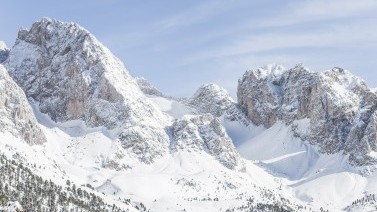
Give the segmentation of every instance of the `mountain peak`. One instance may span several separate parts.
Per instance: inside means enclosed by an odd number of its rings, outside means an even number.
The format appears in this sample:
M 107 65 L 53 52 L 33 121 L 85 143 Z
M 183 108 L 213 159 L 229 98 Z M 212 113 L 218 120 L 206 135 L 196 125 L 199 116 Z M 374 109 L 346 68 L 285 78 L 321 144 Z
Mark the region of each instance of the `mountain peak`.
M 43 18 L 42 20 L 33 24 L 30 30 L 20 30 L 19 36 L 5 64 L 10 74 L 23 89 L 28 97 L 39 104 L 39 110 L 43 113 L 48 114 L 55 122 L 63 122 L 80 119 L 89 127 L 98 127 L 102 126 L 112 131 L 113 136 L 121 141 L 124 148 L 132 150 L 142 161 L 150 162 L 168 149 L 168 137 L 164 129 L 165 117 L 160 110 L 143 95 L 135 81 L 129 74 L 121 61 L 117 58 L 89 32 L 78 24 L 61 22 L 53 19 Z
M 368 125 L 374 126 L 374 118 L 376 111 L 376 95 L 372 93 L 363 81 L 344 69 L 336 68 L 323 73 L 313 72 L 300 65 L 275 75 L 272 74 L 261 77 L 256 77 L 255 72 L 247 72 L 239 81 L 237 94 L 239 103 L 242 109 L 254 124 L 259 125 L 263 125 L 268 128 L 272 127 L 276 122 L 281 121 L 288 125 L 292 125 L 294 130 L 293 122 L 304 119 L 310 120 L 306 134 L 294 132 L 304 140 L 308 140 L 312 144 L 318 144 L 323 152 L 330 153 L 335 153 L 343 150 L 350 154 L 350 160 L 355 164 L 367 164 L 374 160 L 368 156 L 368 151 L 376 151 L 373 144 L 365 142 L 365 134 L 356 132 L 364 132 L 368 129 Z
M 7 49 L 7 46 L 5 42 L 4 41 L 0 41 L 0 49 Z
M 85 36 L 89 37 L 94 38 L 86 29 L 79 25 L 75 23 L 69 22 L 63 22 L 53 19 L 44 17 L 40 21 L 33 23 L 29 31 L 27 28 L 21 28 L 18 33 L 18 39 L 23 40 L 29 43 L 32 43 L 38 45 L 45 44 L 49 41 L 53 42 L 55 41 L 59 41 L 61 42 L 65 40 L 68 41 L 73 41 L 70 39 Z
M 190 104 L 195 106 L 201 113 L 210 113 L 217 117 L 221 116 L 224 112 L 226 110 L 232 106 L 234 102 L 227 91 L 223 88 L 220 86 L 216 84 L 205 84 L 200 87 L 195 93 L 190 102 Z
M 255 70 L 252 70 L 245 73 L 248 74 L 253 74 L 255 77 L 260 78 L 271 77 L 280 75 L 287 70 L 287 69 L 282 66 L 282 65 L 273 64 L 269 64 Z
M 345 88 L 349 90 L 351 90 L 357 87 L 362 87 L 362 89 L 369 89 L 365 81 L 349 72 L 350 71 L 337 67 L 335 67 L 332 69 L 324 72 L 323 75 L 328 78 L 332 81 L 337 83 Z
M 228 100 L 233 102 L 233 100 L 230 96 L 227 90 L 220 86 L 216 84 L 212 83 L 202 85 L 196 92 L 195 91 L 194 98 L 199 98 L 200 96 L 207 95 L 211 96 L 211 97 L 219 99 L 219 98 L 224 99 L 228 99 Z
M 211 114 L 216 117 L 221 117 L 225 121 L 232 121 L 230 122 L 236 121 L 246 126 L 250 124 L 249 120 L 247 118 L 240 109 L 226 90 L 222 87 L 216 84 L 211 83 L 209 84 L 205 84 L 200 87 L 195 93 L 193 97 L 189 100 L 188 104 L 194 108 L 200 113 L 207 113 Z

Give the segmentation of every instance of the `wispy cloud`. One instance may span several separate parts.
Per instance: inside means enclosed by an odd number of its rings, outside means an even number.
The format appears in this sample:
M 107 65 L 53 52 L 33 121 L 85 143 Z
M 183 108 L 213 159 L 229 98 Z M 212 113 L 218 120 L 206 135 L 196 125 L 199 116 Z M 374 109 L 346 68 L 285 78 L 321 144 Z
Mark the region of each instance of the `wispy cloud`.
M 288 25 L 308 23 L 318 21 L 330 20 L 346 18 L 354 18 L 366 16 L 371 13 L 375 13 L 377 6 L 377 1 L 373 0 L 364 0 L 360 1 L 348 0 L 334 0 L 330 1 L 324 0 L 305 0 L 303 1 L 295 1 L 291 2 L 284 7 L 284 11 L 280 11 L 279 15 L 268 18 L 268 20 L 264 20 L 259 26 L 268 27 L 288 26 Z
M 369 46 L 377 46 L 376 40 L 377 34 L 377 30 L 373 30 L 368 26 L 341 26 L 330 29 L 324 29 L 320 31 L 312 32 L 304 32 L 306 31 L 291 33 L 287 32 L 275 33 L 265 33 L 252 35 L 234 40 L 230 43 L 226 45 L 212 48 L 186 59 L 185 62 L 194 62 L 200 60 L 208 60 L 216 58 L 223 58 L 258 52 L 269 51 L 285 48 L 314 47 L 349 47 L 354 46 L 361 47 L 366 45 Z
M 346 57 L 350 61 L 351 57 L 363 51 L 377 47 L 377 16 L 375 12 L 377 8 L 377 1 L 373 0 L 354 1 L 348 0 L 307 0 L 303 1 L 289 1 L 277 3 L 273 1 L 219 1 L 206 1 L 160 17 L 144 26 L 143 30 L 129 34 L 125 36 L 119 35 L 119 40 L 125 39 L 131 41 L 127 48 L 139 48 L 145 46 L 149 49 L 159 49 L 159 56 L 167 56 L 167 60 L 163 71 L 175 71 L 177 77 L 184 75 L 201 75 L 203 80 L 212 80 L 225 86 L 234 92 L 237 78 L 241 75 L 244 70 L 257 67 L 266 63 L 276 62 L 288 65 L 303 62 L 317 70 L 343 64 Z M 158 68 L 162 64 L 151 63 L 151 66 Z M 164 63 L 164 59 L 160 59 L 159 63 Z M 351 49 L 358 53 L 350 53 Z M 361 64 L 356 61 L 355 66 Z M 198 83 L 202 80 L 194 79 Z
M 356 18 L 352 20 L 338 20 L 334 25 L 329 22 L 315 23 L 325 20 L 332 20 L 342 18 L 348 18 L 353 15 L 358 16 L 372 12 L 377 8 L 377 1 L 341 1 L 337 0 L 329 2 L 329 1 L 320 0 L 318 1 L 305 1 L 302 3 L 287 6 L 286 11 L 281 12 L 279 16 L 264 17 L 263 21 L 257 21 L 254 20 L 240 24 L 237 28 L 240 33 L 230 38 L 217 46 L 211 46 L 206 49 L 201 49 L 199 53 L 185 59 L 182 64 L 193 63 L 199 61 L 230 57 L 259 52 L 269 51 L 286 48 L 317 47 L 349 47 L 376 46 L 377 29 L 375 26 L 376 18 L 372 19 L 364 18 L 360 20 Z M 279 27 L 300 24 L 293 29 L 288 27 L 285 29 Z M 278 26 L 280 30 L 275 30 Z M 234 27 L 231 31 L 235 31 Z
M 232 9 L 241 7 L 246 4 L 250 4 L 250 2 L 244 1 L 218 1 L 213 0 L 209 1 L 203 1 L 197 5 L 178 12 L 163 19 L 156 22 L 156 28 L 163 30 L 167 30 L 182 27 L 199 23 L 206 22 L 215 17 L 219 14 L 223 13 Z

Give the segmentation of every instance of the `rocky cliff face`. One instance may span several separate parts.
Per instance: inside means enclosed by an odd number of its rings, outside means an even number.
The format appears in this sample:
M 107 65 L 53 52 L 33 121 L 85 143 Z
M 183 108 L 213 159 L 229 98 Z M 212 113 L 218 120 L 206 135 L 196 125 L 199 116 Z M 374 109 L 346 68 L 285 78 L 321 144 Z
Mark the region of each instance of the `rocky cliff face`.
M 193 97 L 187 101 L 189 105 L 197 109 L 200 114 L 209 113 L 216 117 L 224 116 L 224 118 L 233 121 L 238 121 L 243 124 L 248 125 L 249 123 L 248 119 L 242 112 L 238 106 L 230 96 L 228 92 L 223 88 L 218 85 L 214 84 L 205 84 L 198 89 L 195 93 Z
M 4 42 L 0 41 L 0 63 L 4 62 L 7 58 L 9 54 L 9 50 L 6 46 Z
M 0 65 L 0 130 L 2 132 L 10 132 L 13 136 L 18 137 L 22 139 L 26 142 L 30 144 L 40 144 L 46 142 L 46 139 L 44 135 L 38 125 L 31 108 L 22 89 L 11 79 L 4 67 Z
M 49 115 L 54 121 L 59 122 L 78 119 L 85 121 L 86 125 L 91 127 L 104 126 L 108 129 L 113 131 L 115 136 L 122 141 L 124 147 L 137 154 L 138 158 L 145 162 L 151 162 L 157 157 L 168 151 L 168 138 L 164 129 L 165 117 L 142 93 L 133 79 L 120 61 L 90 33 L 79 25 L 72 23 L 65 23 L 45 18 L 38 22 L 34 23 L 30 30 L 20 30 L 15 44 L 11 50 L 8 58 L 4 63 L 10 74 L 23 89 L 28 97 L 39 103 L 40 111 Z
M 239 155 L 232 142 L 232 141 L 227 134 L 225 128 L 221 125 L 220 120 L 209 114 L 204 115 L 190 115 L 184 116 L 181 120 L 177 120 L 172 126 L 173 136 L 175 140 L 174 146 L 172 148 L 176 151 L 182 149 L 192 151 L 205 151 L 216 158 L 221 163 L 229 169 L 233 169 L 238 165 L 242 166 L 242 162 Z
M 253 123 L 270 127 L 279 120 L 291 126 L 295 135 L 319 147 L 322 152 L 331 154 L 341 151 L 348 155 L 351 162 L 356 165 L 364 165 L 375 163 L 375 159 L 369 156 L 370 152 L 377 151 L 376 146 L 377 139 L 376 134 L 376 121 L 377 95 L 369 89 L 365 82 L 354 76 L 347 71 L 340 68 L 335 68 L 323 73 L 312 72 L 300 65 L 290 69 L 285 69 L 281 66 L 271 65 L 260 69 L 246 72 L 239 81 L 237 97 L 241 108 Z

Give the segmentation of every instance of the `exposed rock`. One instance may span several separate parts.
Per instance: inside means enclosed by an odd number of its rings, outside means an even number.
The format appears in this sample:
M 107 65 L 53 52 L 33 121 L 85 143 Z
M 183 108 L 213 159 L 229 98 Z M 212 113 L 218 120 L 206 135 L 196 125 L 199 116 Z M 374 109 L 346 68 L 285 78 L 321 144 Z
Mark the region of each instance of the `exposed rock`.
M 11 79 L 4 67 L 0 65 L 0 130 L 2 132 L 10 132 L 14 137 L 19 137 L 29 144 L 40 144 L 46 142 L 46 139 L 44 135 L 38 125 L 31 108 L 22 89 Z
M 9 54 L 9 50 L 5 44 L 4 42 L 0 41 L 0 63 L 3 63 L 7 58 Z
M 373 151 L 377 151 L 376 146 L 377 140 L 375 134 L 376 130 L 375 115 L 377 107 L 377 95 L 368 88 L 365 82 L 354 76 L 347 71 L 337 67 L 323 73 L 312 72 L 300 65 L 288 70 L 280 66 L 272 65 L 260 69 L 246 72 L 239 82 L 237 95 L 240 106 L 251 121 L 257 125 L 263 125 L 268 128 L 280 120 L 291 126 L 296 135 L 311 143 L 319 146 L 322 152 L 331 154 L 342 151 L 349 156 L 351 163 L 358 165 L 364 165 L 377 162 L 367 154 Z M 298 127 L 292 122 L 303 119 L 310 119 L 308 130 L 304 132 L 298 131 Z
M 248 120 L 226 90 L 218 85 L 214 84 L 205 84 L 198 89 L 195 93 L 193 97 L 187 101 L 189 105 L 197 109 L 200 114 L 209 113 L 216 117 L 220 117 L 224 115 L 224 118 L 233 121 L 238 121 L 248 126 L 249 122 Z
M 225 166 L 230 169 L 233 169 L 237 166 L 242 164 L 240 157 L 231 140 L 227 134 L 225 128 L 223 127 L 218 119 L 209 114 L 205 115 L 190 115 L 184 116 L 181 120 L 177 120 L 172 126 L 173 132 L 173 136 L 175 140 L 174 144 L 173 149 L 176 150 L 182 149 L 190 151 L 206 151 L 213 156 Z
M 28 97 L 39 103 L 40 112 L 48 114 L 55 122 L 64 122 L 70 120 L 80 119 L 85 121 L 86 125 L 91 127 L 104 126 L 108 129 L 113 131 L 126 147 L 136 153 L 140 160 L 149 163 L 159 156 L 168 151 L 168 137 L 164 129 L 165 117 L 141 92 L 135 80 L 131 77 L 121 61 L 117 58 L 92 35 L 79 25 L 72 23 L 65 23 L 45 18 L 38 22 L 34 23 L 30 30 L 21 29 L 16 42 L 5 64 L 10 74 L 23 89 Z

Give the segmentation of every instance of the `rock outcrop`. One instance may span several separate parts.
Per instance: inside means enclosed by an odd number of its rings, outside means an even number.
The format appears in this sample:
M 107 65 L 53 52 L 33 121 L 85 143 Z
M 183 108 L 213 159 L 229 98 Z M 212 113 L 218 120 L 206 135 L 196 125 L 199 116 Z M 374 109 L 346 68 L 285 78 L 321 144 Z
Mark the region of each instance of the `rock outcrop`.
M 46 139 L 37 122 L 35 118 L 32 110 L 23 91 L 11 78 L 4 67 L 0 64 L 0 132 L 9 132 L 14 136 L 20 138 L 29 144 L 40 144 L 46 142 Z
M 212 114 L 213 116 L 218 117 L 224 116 L 225 119 L 232 121 L 238 121 L 245 125 L 250 124 L 246 116 L 245 116 L 226 90 L 218 85 L 214 84 L 205 84 L 198 89 L 195 93 L 193 97 L 187 101 L 189 105 L 197 110 L 199 114 L 208 113 Z
M 339 67 L 322 73 L 312 72 L 300 64 L 291 69 L 285 69 L 281 66 L 271 65 L 260 69 L 246 72 L 239 82 L 237 95 L 239 104 L 249 119 L 256 125 L 263 125 L 268 128 L 280 121 L 292 126 L 292 130 L 295 135 L 312 144 L 319 146 L 321 152 L 331 154 L 339 152 L 343 152 L 348 155 L 351 162 L 356 165 L 365 165 L 377 162 L 375 158 L 369 156 L 370 152 L 377 151 L 376 123 L 377 95 L 369 89 L 365 82 Z M 309 126 L 298 126 L 301 120 L 309 120 L 305 122 Z
M 0 41 L 0 63 L 3 63 L 7 58 L 9 54 L 9 50 L 5 44 L 4 42 Z
M 231 140 L 227 134 L 225 129 L 219 120 L 210 114 L 204 115 L 187 115 L 174 123 L 172 127 L 173 137 L 175 141 L 173 150 L 203 151 L 207 152 L 214 157 L 221 163 L 229 169 L 233 169 L 237 166 L 242 164 L 240 157 Z

